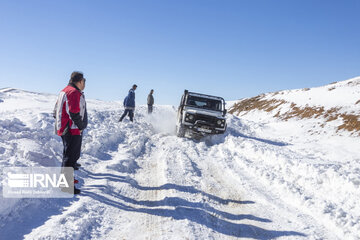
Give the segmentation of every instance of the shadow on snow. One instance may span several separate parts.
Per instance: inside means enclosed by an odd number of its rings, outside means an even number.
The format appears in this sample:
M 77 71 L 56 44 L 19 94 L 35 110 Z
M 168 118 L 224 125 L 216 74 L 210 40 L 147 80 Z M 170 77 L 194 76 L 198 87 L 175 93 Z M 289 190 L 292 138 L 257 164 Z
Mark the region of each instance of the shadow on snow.
M 210 137 L 206 137 L 201 140 L 205 142 L 207 146 L 217 145 L 225 142 L 225 140 L 227 136 L 240 137 L 257 141 L 268 144 L 281 147 L 291 145 L 291 144 L 283 142 L 260 138 L 252 136 L 249 136 L 242 133 L 237 130 L 232 128 L 228 128 L 225 134 L 221 135 L 215 135 Z
M 72 198 L 48 199 L 35 199 L 27 198 L 21 199 L 15 209 L 26 209 L 26 210 L 18 212 L 11 211 L 8 215 L 0 216 L 0 239 L 23 239 L 25 235 L 31 233 L 33 230 L 42 225 L 52 216 L 60 214 L 63 210 L 65 208 L 71 205 L 73 201 L 77 201 L 77 198 L 75 196 Z
M 161 200 L 155 201 L 140 201 L 122 195 L 108 189 L 103 185 L 92 185 L 83 188 L 82 195 L 88 196 L 98 201 L 125 211 L 144 213 L 162 217 L 168 217 L 177 220 L 181 220 L 185 219 L 205 226 L 217 232 L 225 235 L 243 238 L 264 239 L 271 239 L 284 236 L 299 236 L 304 237 L 307 235 L 294 231 L 285 231 L 269 230 L 252 225 L 235 223 L 230 222 L 236 220 L 244 220 L 244 219 L 261 222 L 271 222 L 271 220 L 254 216 L 250 214 L 235 214 L 229 213 L 215 209 L 205 202 L 191 202 L 178 197 L 167 197 Z M 203 192 L 191 186 L 182 186 L 174 184 L 167 184 L 157 187 L 149 187 L 141 186 L 133 179 L 126 177 L 118 176 L 111 174 L 94 174 L 88 171 L 84 170 L 90 178 L 97 179 L 106 179 L 112 181 L 123 182 L 129 184 L 133 187 L 143 191 L 166 190 L 170 189 L 193 194 L 199 194 L 221 204 L 235 203 L 238 204 L 256 204 L 252 201 L 242 201 L 227 199 L 223 199 L 214 195 Z M 116 201 L 99 194 L 90 191 L 93 188 L 107 190 L 103 192 L 117 199 L 122 200 L 122 202 Z M 136 205 L 140 207 L 133 207 L 127 204 Z M 172 207 L 175 209 L 163 208 L 159 207 Z

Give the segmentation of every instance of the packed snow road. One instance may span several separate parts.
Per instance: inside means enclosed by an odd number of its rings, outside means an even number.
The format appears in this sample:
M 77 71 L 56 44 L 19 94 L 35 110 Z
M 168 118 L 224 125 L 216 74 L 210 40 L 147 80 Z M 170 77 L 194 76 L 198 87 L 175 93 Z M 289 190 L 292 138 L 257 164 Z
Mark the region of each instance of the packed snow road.
M 317 158 L 316 164 L 308 152 L 302 152 L 287 142 L 261 138 L 253 132 L 256 124 L 228 115 L 228 130 L 226 134 L 198 141 L 185 138 L 178 138 L 174 135 L 176 110 L 169 106 L 159 106 L 152 116 L 146 116 L 144 106 L 137 109 L 135 122 L 117 122 L 120 114 L 116 106 L 95 107 L 98 103 L 91 105 L 89 126 L 83 141 L 83 153 L 79 162 L 83 165 L 76 173 L 82 193 L 70 199 L 1 199 L 7 208 L 1 207 L 0 230 L 0 239 L 209 239 L 357 239 L 359 216 L 355 198 L 360 190 L 350 182 L 343 182 L 353 194 L 341 197 L 325 196 L 327 187 L 325 177 L 328 173 L 325 165 L 318 167 L 325 159 Z M 21 120 L 13 120 L 16 127 L 10 127 L 9 120 L 1 120 L 1 130 L 4 135 L 17 137 L 2 138 L 0 149 L 3 158 L 10 158 L 10 154 L 15 154 L 23 166 L 40 154 L 49 154 L 53 162 L 59 164 L 61 160 L 61 144 L 57 137 L 50 135 L 53 120 L 47 114 L 38 116 L 42 126 L 36 133 Z M 31 148 L 31 144 L 23 145 L 25 140 L 36 139 L 48 148 Z M 340 170 L 332 175 L 340 181 L 345 177 Z M 322 176 L 323 184 L 318 191 L 315 185 Z M 3 146 L 6 140 L 13 148 Z M 16 115 L 26 114 L 26 109 Z

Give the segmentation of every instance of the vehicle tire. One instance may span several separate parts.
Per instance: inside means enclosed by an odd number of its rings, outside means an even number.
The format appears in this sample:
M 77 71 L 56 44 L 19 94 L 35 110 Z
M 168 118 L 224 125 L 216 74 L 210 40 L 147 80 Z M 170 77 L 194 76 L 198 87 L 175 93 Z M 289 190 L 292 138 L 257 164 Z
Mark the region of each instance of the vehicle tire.
M 185 130 L 183 126 L 182 125 L 178 125 L 180 126 L 177 126 L 177 131 L 176 132 L 178 137 L 184 137 L 185 135 Z

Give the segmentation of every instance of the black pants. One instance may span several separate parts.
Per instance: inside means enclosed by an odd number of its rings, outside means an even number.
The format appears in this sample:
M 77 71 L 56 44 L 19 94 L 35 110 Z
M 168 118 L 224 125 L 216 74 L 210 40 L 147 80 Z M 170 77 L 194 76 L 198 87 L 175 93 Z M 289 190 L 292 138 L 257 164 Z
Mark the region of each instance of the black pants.
M 153 105 L 148 105 L 148 114 L 151 114 L 153 111 Z
M 63 158 L 62 167 L 74 167 L 76 162 L 80 157 L 81 148 L 82 140 L 82 135 L 64 135 L 66 136 L 61 136 L 63 143 L 63 148 L 64 146 L 63 153 Z
M 125 109 L 125 111 L 121 117 L 119 121 L 122 121 L 124 117 L 128 114 L 131 122 L 132 121 L 133 121 L 134 114 L 134 110 L 132 109 Z

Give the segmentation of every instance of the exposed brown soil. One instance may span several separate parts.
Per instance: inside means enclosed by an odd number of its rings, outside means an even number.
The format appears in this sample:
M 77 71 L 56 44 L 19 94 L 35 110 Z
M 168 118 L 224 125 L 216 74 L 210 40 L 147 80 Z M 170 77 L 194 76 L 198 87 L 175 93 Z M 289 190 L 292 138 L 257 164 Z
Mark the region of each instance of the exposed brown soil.
M 310 118 L 314 117 L 316 118 L 324 114 L 324 109 L 323 107 L 319 108 L 313 108 L 309 107 L 301 108 L 298 107 L 294 104 L 290 105 L 292 106 L 290 111 L 285 113 L 278 117 L 282 118 L 280 119 L 287 120 L 296 117 L 301 119 L 306 118 Z
M 336 113 L 341 109 L 339 108 L 333 108 L 329 109 L 324 115 L 324 118 L 328 119 L 326 121 L 328 122 L 333 121 L 337 119 L 338 119 L 338 118 L 340 114 Z
M 360 85 L 360 81 L 358 80 L 356 81 L 351 81 L 346 84 L 350 86 L 355 86 Z
M 344 123 L 338 127 L 338 130 L 342 130 L 355 131 L 360 133 L 360 125 L 359 116 L 355 115 L 351 115 L 341 114 L 341 116 L 343 119 Z
M 263 97 L 261 95 L 255 97 L 243 100 L 235 104 L 234 105 L 229 111 L 229 113 L 234 114 L 240 114 L 245 111 L 247 112 L 255 109 L 262 110 L 268 112 L 269 112 L 275 109 L 285 102 L 284 100 L 275 100 L 277 99 L 269 100 L 259 100 Z

